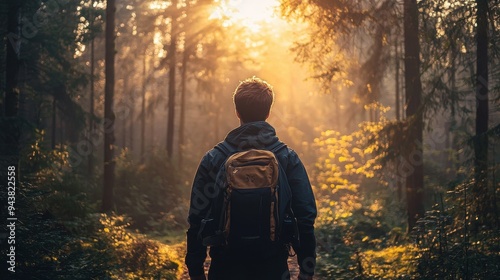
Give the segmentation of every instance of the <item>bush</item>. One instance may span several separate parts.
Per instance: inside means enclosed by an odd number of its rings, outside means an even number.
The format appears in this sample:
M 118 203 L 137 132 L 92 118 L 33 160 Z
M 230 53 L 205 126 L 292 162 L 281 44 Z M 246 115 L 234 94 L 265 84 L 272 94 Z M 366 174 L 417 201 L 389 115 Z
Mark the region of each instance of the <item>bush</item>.
M 117 159 L 117 171 L 115 193 L 115 204 L 118 213 L 126 215 L 132 218 L 132 227 L 144 230 L 163 231 L 187 227 L 185 219 L 187 215 L 187 210 L 180 205 L 187 205 L 186 199 L 187 197 L 185 190 L 188 190 L 187 186 L 182 185 L 177 167 L 169 161 L 167 155 L 160 152 L 152 154 L 147 158 L 144 164 L 137 163 L 130 157 L 127 150 L 124 150 Z
M 15 275 L 17 279 L 176 279 L 182 273 L 180 265 L 181 261 L 175 249 L 156 241 L 148 239 L 145 235 L 130 232 L 127 228 L 129 224 L 127 219 L 122 216 L 99 214 L 89 214 L 81 218 L 76 217 L 72 220 L 61 220 L 40 211 L 42 208 L 38 203 L 44 196 L 35 185 L 23 184 L 19 187 L 18 214 L 18 220 L 23 222 L 16 225 L 16 240 L 19 244 L 16 248 L 16 259 L 17 265 Z M 2 250 L 2 254 L 8 253 Z
M 93 179 L 79 175 L 77 167 L 71 166 L 70 153 L 65 145 L 59 146 L 54 150 L 45 149 L 42 144 L 44 135 L 43 131 L 37 134 L 38 138 L 27 148 L 22 153 L 20 163 L 22 179 L 25 183 L 32 184 L 36 186 L 33 191 L 38 193 L 39 197 L 34 199 L 39 210 L 41 212 L 63 220 L 70 220 L 76 217 L 81 218 L 90 213 L 97 211 L 97 201 L 91 199 L 98 192 L 98 188 Z
M 469 192 L 472 187 L 471 182 L 466 182 L 456 186 L 453 191 L 448 192 L 440 204 L 434 205 L 418 223 L 413 235 L 419 254 L 417 276 L 421 279 L 498 279 L 500 275 L 500 233 L 498 229 L 484 226 L 480 228 L 476 227 L 473 211 L 473 204 L 483 202 L 476 199 L 465 202 L 463 194 Z
M 319 212 L 317 223 L 318 258 L 318 274 L 329 279 L 359 279 L 384 278 L 389 275 L 393 278 L 405 277 L 414 270 L 415 264 L 406 259 L 399 260 L 396 258 L 411 251 L 411 246 L 399 245 L 403 240 L 401 230 L 400 206 L 394 190 L 389 187 L 389 183 L 393 178 L 383 175 L 382 168 L 388 156 L 386 143 L 382 131 L 387 121 L 383 116 L 380 122 L 366 122 L 359 125 L 359 129 L 348 135 L 343 135 L 334 131 L 323 132 L 314 142 L 318 156 L 313 179 Z M 379 108 L 383 113 L 387 108 Z
M 70 164 L 69 153 L 65 146 L 61 146 L 56 150 L 43 149 L 43 132 L 39 138 L 28 148 L 23 151 L 20 164 L 23 182 L 17 183 L 16 204 L 16 262 L 15 275 L 16 279 L 177 279 L 182 272 L 177 248 L 173 248 L 154 240 L 150 240 L 147 236 L 129 231 L 130 219 L 124 216 L 100 214 L 96 213 L 98 200 L 91 198 L 99 191 L 92 178 L 86 178 L 78 174 L 78 169 Z M 0 192 L 1 201 L 6 201 L 5 192 Z M 7 255 L 6 248 L 2 247 L 1 255 Z M 2 273 L 8 272 L 3 268 Z M 8 279 L 14 275 L 8 275 Z

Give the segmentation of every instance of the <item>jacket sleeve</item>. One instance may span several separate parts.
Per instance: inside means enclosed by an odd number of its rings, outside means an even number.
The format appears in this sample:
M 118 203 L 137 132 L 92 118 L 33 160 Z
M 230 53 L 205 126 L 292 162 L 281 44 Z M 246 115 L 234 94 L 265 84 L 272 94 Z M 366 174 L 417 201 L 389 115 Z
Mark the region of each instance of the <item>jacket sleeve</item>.
M 200 228 L 201 221 L 205 216 L 208 210 L 210 201 L 210 190 L 215 184 L 215 176 L 212 176 L 211 166 L 210 165 L 212 155 L 209 151 L 203 158 L 199 166 L 194 179 L 191 194 L 189 213 L 188 218 L 189 228 L 187 232 L 187 251 L 185 261 L 190 276 L 198 276 L 204 274 L 204 267 L 203 265 L 207 255 L 206 251 L 207 249 L 198 238 L 198 232 Z
M 306 275 L 313 275 L 316 263 L 316 241 L 314 233 L 314 223 L 317 215 L 317 211 L 315 199 L 307 173 L 301 161 L 296 153 L 292 150 L 290 150 L 288 164 L 286 172 L 289 183 L 292 193 L 292 209 L 297 220 L 300 242 L 300 248 L 293 248 L 296 251 L 301 274 Z

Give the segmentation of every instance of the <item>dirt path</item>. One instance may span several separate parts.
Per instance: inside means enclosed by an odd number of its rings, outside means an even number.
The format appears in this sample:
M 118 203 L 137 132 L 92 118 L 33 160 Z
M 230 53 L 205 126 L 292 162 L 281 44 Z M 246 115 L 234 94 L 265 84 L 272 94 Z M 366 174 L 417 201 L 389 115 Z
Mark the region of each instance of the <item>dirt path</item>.
M 288 260 L 288 265 L 291 277 L 290 279 L 297 279 L 297 277 L 299 273 L 299 268 L 296 257 L 290 257 Z M 184 270 L 184 272 L 181 278 L 179 279 L 184 280 L 189 280 L 187 269 L 184 264 L 183 272 Z M 210 259 L 208 259 L 205 263 L 205 273 L 208 274 L 208 270 L 210 263 Z

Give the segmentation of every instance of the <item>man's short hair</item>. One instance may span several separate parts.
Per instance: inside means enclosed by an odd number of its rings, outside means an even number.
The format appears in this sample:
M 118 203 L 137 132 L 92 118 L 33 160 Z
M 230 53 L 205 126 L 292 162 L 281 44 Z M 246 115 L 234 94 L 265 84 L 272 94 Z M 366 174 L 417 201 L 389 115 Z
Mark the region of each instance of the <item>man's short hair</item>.
M 254 76 L 243 81 L 238 85 L 234 93 L 233 98 L 236 110 L 238 113 L 242 122 L 245 123 L 257 121 L 265 121 L 268 116 L 274 100 L 274 93 L 271 85 L 265 81 Z

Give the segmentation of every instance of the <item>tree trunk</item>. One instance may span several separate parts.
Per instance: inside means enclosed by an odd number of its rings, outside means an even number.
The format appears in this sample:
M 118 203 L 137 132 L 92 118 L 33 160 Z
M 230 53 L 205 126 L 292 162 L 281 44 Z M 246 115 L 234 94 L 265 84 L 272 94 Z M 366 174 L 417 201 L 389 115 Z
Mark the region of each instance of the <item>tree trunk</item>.
M 214 113 L 215 113 L 214 120 L 214 138 L 213 142 L 215 143 L 218 141 L 220 141 L 219 135 L 220 127 L 220 112 L 221 110 L 220 105 L 217 99 L 213 99 L 215 100 L 213 101 L 215 106 Z M 220 91 L 223 92 L 225 91 Z
M 169 58 L 169 75 L 168 98 L 168 112 L 167 131 L 166 142 L 167 156 L 171 159 L 173 155 L 174 126 L 175 106 L 175 96 L 176 90 L 175 86 L 176 66 L 176 47 L 177 35 L 175 34 L 176 30 L 176 17 L 172 15 L 171 32 L 171 39 L 169 48 L 168 52 Z M 174 8 L 177 2 L 173 1 Z
M 8 4 L 7 29 L 7 34 L 8 40 L 5 40 L 6 48 L 6 58 L 5 69 L 6 77 L 4 107 L 5 118 L 2 121 L 2 137 L 0 137 L 2 141 L 0 149 L 0 167 L 5 168 L 1 172 L 2 183 L 6 183 L 5 188 L 5 192 L 7 189 L 7 182 L 12 182 L 11 178 L 15 180 L 14 182 L 16 186 L 19 178 L 19 144 L 20 130 L 18 117 L 19 101 L 18 77 L 19 71 L 20 35 L 20 2 L 11 0 Z
M 52 122 L 51 141 L 51 149 L 54 150 L 56 145 L 56 128 L 57 112 L 57 108 L 56 99 L 54 95 L 52 105 Z
M 122 124 L 122 141 L 121 139 L 122 145 L 122 150 L 127 148 L 127 120 L 128 119 L 124 118 L 121 120 Z
M 106 29 L 105 34 L 106 38 L 105 47 L 105 84 L 104 119 L 104 176 L 103 185 L 102 208 L 102 212 L 109 212 L 113 210 L 113 190 L 115 178 L 114 170 L 115 164 L 113 157 L 113 146 L 115 141 L 114 132 L 114 124 L 115 116 L 113 110 L 114 86 L 114 80 L 115 34 L 115 0 L 108 0 L 106 8 Z
M 122 95 L 121 99 L 123 104 L 121 105 L 126 108 L 128 107 L 127 100 L 129 98 L 129 94 L 128 77 L 123 78 L 123 86 Z M 122 116 L 121 123 L 122 121 L 122 149 L 128 148 L 127 147 L 127 121 L 129 116 L 125 117 Z
M 401 120 L 400 110 L 400 74 L 400 64 L 399 43 L 397 37 L 398 36 L 396 33 L 395 46 L 395 108 L 396 120 L 399 121 Z
M 397 122 L 401 121 L 401 110 L 400 106 L 401 102 L 400 91 L 401 88 L 400 83 L 400 58 L 399 47 L 398 34 L 395 34 L 395 42 L 394 46 L 395 52 L 395 117 Z M 403 200 L 403 181 L 399 177 L 396 182 L 396 192 L 398 200 L 401 203 Z M 396 160 L 396 166 L 399 166 L 401 163 L 399 157 Z M 401 132 L 398 128 L 398 133 L 402 133 Z
M 95 63 L 94 65 L 95 57 L 95 48 L 94 43 L 95 39 L 93 35 L 90 44 L 90 97 L 89 120 L 89 136 L 93 138 L 94 126 L 94 95 L 95 91 L 94 84 L 94 79 Z M 88 169 L 87 171 L 90 179 L 92 175 L 94 167 L 93 168 L 94 163 L 93 152 L 91 152 L 88 157 Z M 94 7 L 94 1 L 92 0 L 90 9 L 91 13 L 90 17 L 91 21 L 91 28 L 94 24 L 94 17 L 92 11 Z
M 488 0 L 476 0 L 477 6 L 477 32 L 476 36 L 477 44 L 476 95 L 476 133 L 474 142 L 475 162 L 475 192 L 476 198 L 482 197 L 487 200 L 478 199 L 478 208 L 476 213 L 479 217 L 479 223 L 484 222 L 484 218 L 488 214 L 489 200 L 487 185 L 488 179 L 487 173 L 488 161 L 488 139 L 486 133 L 488 129 L 488 115 L 489 111 L 488 104 L 488 19 L 487 15 L 488 11 Z
M 185 128 L 185 118 L 186 102 L 187 70 L 187 66 L 189 58 L 189 49 L 185 47 L 183 55 L 182 63 L 181 82 L 181 103 L 180 112 L 179 137 L 179 144 L 178 148 L 179 152 L 179 166 L 182 167 L 183 163 L 183 156 L 185 144 L 184 132 Z
M 395 52 L 395 116 L 397 122 L 401 121 L 401 110 L 400 106 L 401 102 L 400 91 L 401 88 L 400 83 L 400 56 L 399 47 L 400 49 L 398 38 L 398 34 L 395 34 L 395 46 L 394 44 Z M 403 201 L 403 182 L 399 177 L 396 181 L 396 191 L 399 204 Z M 399 157 L 396 160 L 396 164 L 398 167 L 401 163 Z M 399 125 L 398 128 L 398 133 L 402 133 L 399 130 Z
M 63 144 L 65 143 L 65 134 L 64 136 L 65 123 L 63 119 L 63 113 L 61 109 L 58 115 L 59 125 L 59 131 L 58 129 L 59 135 L 59 139 L 60 149 L 61 151 L 65 148 L 63 148 Z
M 455 143 L 454 139 L 453 130 L 456 126 L 456 105 L 458 101 L 457 91 L 456 84 L 456 77 L 457 69 L 456 64 L 457 48 L 456 43 L 452 41 L 450 47 L 451 52 L 450 55 L 450 59 L 451 65 L 450 69 L 451 99 L 451 115 L 448 124 L 445 128 L 446 138 L 446 150 L 448 155 L 446 159 L 445 159 L 448 178 L 451 180 L 456 177 L 456 169 L 455 165 L 456 161 L 456 155 L 457 147 L 453 144 Z
M 148 111 L 148 114 L 150 114 L 150 123 L 151 123 L 150 128 L 150 132 L 148 135 L 149 140 L 151 149 L 155 149 L 157 142 L 156 144 L 155 136 L 156 138 L 155 129 L 155 119 L 156 105 L 156 101 L 157 97 L 155 91 L 154 93 L 154 89 L 152 92 L 150 106 L 150 111 Z
M 341 131 L 340 118 L 340 95 L 339 97 L 340 93 L 339 91 L 336 91 L 336 94 L 334 94 L 334 98 L 335 114 L 335 128 L 337 131 Z
M 416 221 L 424 215 L 423 192 L 423 124 L 421 108 L 422 90 L 420 75 L 420 60 L 419 56 L 420 52 L 418 18 L 418 10 L 416 0 L 404 0 L 404 32 L 405 68 L 406 116 L 408 127 L 408 131 L 406 145 L 404 153 L 404 159 L 409 168 L 406 178 L 406 191 L 408 222 L 408 231 L 411 231 L 416 224 Z
M 147 60 L 146 51 L 144 53 L 143 65 L 142 86 L 141 92 L 142 94 L 141 115 L 141 145 L 140 158 L 142 164 L 144 162 L 145 150 L 145 141 L 146 119 L 146 64 Z
M 129 92 L 130 96 L 129 95 L 130 101 L 130 117 L 128 118 L 129 122 L 129 148 L 130 152 L 134 151 L 134 127 L 135 107 L 135 100 L 134 96 L 135 94 L 135 90 Z

